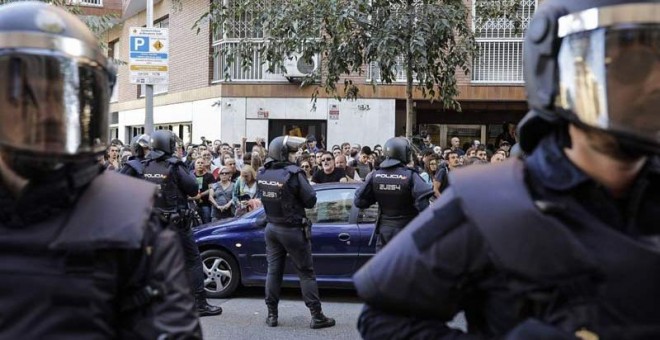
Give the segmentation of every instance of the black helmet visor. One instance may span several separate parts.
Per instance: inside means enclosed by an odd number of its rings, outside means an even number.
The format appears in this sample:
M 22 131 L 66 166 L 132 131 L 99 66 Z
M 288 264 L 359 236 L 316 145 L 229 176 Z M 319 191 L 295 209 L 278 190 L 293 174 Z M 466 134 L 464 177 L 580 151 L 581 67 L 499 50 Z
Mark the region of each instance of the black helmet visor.
M 658 4 L 632 4 L 628 5 L 607 7 L 564 17 L 560 21 L 560 36 L 564 35 L 558 57 L 560 90 L 558 98 L 558 105 L 586 125 L 624 136 L 628 136 L 655 145 L 660 145 L 660 13 Z
M 22 48 L 0 50 L 0 144 L 23 150 L 59 157 L 63 157 L 103 152 L 107 138 L 109 91 L 111 83 L 107 71 L 95 62 L 43 50 Z

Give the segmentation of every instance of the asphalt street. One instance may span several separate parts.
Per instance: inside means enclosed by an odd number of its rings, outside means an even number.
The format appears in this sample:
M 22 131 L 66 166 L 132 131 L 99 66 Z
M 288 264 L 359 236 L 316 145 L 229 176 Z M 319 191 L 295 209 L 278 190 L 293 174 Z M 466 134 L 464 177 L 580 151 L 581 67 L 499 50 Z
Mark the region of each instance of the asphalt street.
M 263 288 L 244 288 L 239 290 L 237 295 L 229 299 L 209 299 L 210 303 L 222 306 L 223 314 L 218 317 L 204 317 L 201 322 L 205 339 L 249 339 L 253 340 L 328 339 L 340 339 L 344 340 L 361 339 L 356 329 L 356 324 L 362 305 L 355 292 L 350 290 L 321 290 L 320 294 L 322 300 L 324 313 L 328 316 L 336 319 L 337 323 L 335 327 L 317 330 L 309 329 L 310 316 L 309 311 L 303 303 L 299 289 L 283 289 L 279 309 L 279 326 L 274 328 L 266 326 L 265 321 L 267 313 L 263 298 Z M 453 323 L 456 327 L 464 328 L 465 324 L 460 316 Z

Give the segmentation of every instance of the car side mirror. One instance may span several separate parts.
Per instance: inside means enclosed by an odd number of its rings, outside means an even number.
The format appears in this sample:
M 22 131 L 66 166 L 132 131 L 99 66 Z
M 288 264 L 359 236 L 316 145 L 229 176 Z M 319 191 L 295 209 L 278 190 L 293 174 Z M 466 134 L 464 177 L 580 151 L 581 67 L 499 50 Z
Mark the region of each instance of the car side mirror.
M 265 228 L 267 224 L 267 219 L 266 214 L 261 214 L 256 220 L 256 224 L 257 226 Z

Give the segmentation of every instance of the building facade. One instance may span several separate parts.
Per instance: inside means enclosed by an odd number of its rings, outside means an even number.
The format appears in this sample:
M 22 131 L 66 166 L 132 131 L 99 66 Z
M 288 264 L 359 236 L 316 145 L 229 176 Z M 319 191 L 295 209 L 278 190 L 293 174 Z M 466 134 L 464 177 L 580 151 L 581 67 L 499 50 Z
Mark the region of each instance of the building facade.
M 156 129 L 171 129 L 186 142 L 199 143 L 202 137 L 237 143 L 244 136 L 251 140 L 260 137 L 270 140 L 280 135 L 300 130 L 303 136 L 311 134 L 324 139 L 327 146 L 347 141 L 364 145 L 381 144 L 390 137 L 403 134 L 405 130 L 405 74 L 401 74 L 393 84 L 373 87 L 367 82 L 378 75 L 370 69 L 363 78 L 352 79 L 359 84 L 361 98 L 354 101 L 338 101 L 332 98 L 318 98 L 315 104 L 311 102 L 312 88 L 301 88 L 299 84 L 289 82 L 283 75 L 268 73 L 256 54 L 252 62 L 253 67 L 246 71 L 237 67 L 230 69 L 231 81 L 225 81 L 223 71 L 224 61 L 217 51 L 249 36 L 258 45 L 263 37 L 260 32 L 250 31 L 250 17 L 231 23 L 222 37 L 214 36 L 206 25 L 198 33 L 192 26 L 209 8 L 209 0 L 185 0 L 181 6 L 168 0 L 156 1 L 154 9 L 154 27 L 169 27 L 169 84 L 154 87 L 154 125 Z M 419 94 L 415 96 L 415 131 L 427 131 L 435 144 L 446 146 L 451 136 L 458 136 L 463 141 L 478 139 L 485 143 L 492 142 L 501 131 L 504 121 L 518 122 L 527 111 L 522 75 L 522 42 L 526 19 L 522 30 L 516 31 L 510 22 L 494 20 L 475 31 L 481 52 L 475 60 L 470 74 L 459 79 L 461 112 L 443 109 L 440 103 L 432 103 Z M 125 141 L 144 131 L 145 104 L 143 87 L 129 83 L 128 65 L 118 66 L 118 83 L 112 98 L 111 136 Z M 109 56 L 127 62 L 129 27 L 146 26 L 145 0 L 123 0 L 123 23 L 108 31 Z M 537 0 L 525 0 L 520 14 L 529 19 L 537 7 Z M 259 0 L 255 4 L 265 4 L 267 0 Z M 230 6 L 232 0 L 223 0 Z

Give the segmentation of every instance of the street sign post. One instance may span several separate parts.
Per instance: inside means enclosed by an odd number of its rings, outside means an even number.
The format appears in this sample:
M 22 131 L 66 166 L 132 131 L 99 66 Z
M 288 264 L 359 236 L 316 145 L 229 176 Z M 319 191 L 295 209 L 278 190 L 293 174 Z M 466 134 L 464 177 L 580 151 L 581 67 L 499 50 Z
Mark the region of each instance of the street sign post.
M 130 47 L 129 58 L 130 82 L 133 84 L 147 84 L 152 85 L 167 84 L 169 79 L 169 37 L 167 28 L 130 27 L 129 43 Z

